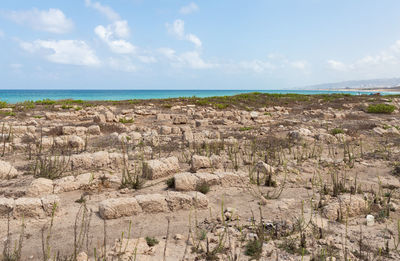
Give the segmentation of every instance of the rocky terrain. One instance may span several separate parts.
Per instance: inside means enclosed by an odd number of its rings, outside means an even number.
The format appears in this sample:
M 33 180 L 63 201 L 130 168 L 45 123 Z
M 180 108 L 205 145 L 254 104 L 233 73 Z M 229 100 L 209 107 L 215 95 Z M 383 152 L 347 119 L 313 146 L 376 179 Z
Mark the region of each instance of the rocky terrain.
M 293 260 L 399 260 L 400 226 L 400 98 L 395 96 L 303 95 L 277 95 L 254 93 L 227 97 L 89 102 L 76 100 L 27 102 L 16 104 L 0 103 L 0 216 L 1 260 Z

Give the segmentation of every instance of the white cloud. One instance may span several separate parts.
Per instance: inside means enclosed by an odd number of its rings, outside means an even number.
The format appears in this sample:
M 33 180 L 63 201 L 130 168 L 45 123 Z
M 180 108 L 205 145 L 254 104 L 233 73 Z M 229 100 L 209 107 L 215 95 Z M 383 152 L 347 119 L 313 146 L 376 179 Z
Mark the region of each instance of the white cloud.
M 195 46 L 199 48 L 202 46 L 202 42 L 201 41 L 196 35 L 192 34 L 185 34 L 184 23 L 184 21 L 180 19 L 176 19 L 172 24 L 167 23 L 166 25 L 168 32 L 176 37 L 180 40 L 186 40 L 192 42 Z
M 385 50 L 382 51 L 377 54 L 373 55 L 367 55 L 361 58 L 350 63 L 345 63 L 340 61 L 334 60 L 328 60 L 327 62 L 330 68 L 337 71 L 356 71 L 368 73 L 369 72 L 374 72 L 378 69 L 385 70 L 389 71 L 389 69 L 397 69 L 397 67 L 400 63 L 400 39 L 391 46 Z
M 184 37 L 184 21 L 179 19 L 178 19 L 174 21 L 172 25 L 167 23 L 166 26 L 169 33 L 179 38 L 179 39 L 183 39 Z
M 109 65 L 113 70 L 127 72 L 135 72 L 137 69 L 135 65 L 133 65 L 130 59 L 125 57 L 125 58 L 120 59 L 112 58 L 109 59 Z
M 215 65 L 213 64 L 207 63 L 201 58 L 199 53 L 195 51 L 190 51 L 192 52 L 186 52 L 180 55 L 180 57 L 181 61 L 182 61 L 190 67 L 196 69 L 205 69 L 215 67 Z
M 182 14 L 188 14 L 198 11 L 199 7 L 193 2 L 192 2 L 186 6 L 181 7 L 180 12 Z
M 161 48 L 157 50 L 160 52 L 158 53 L 160 53 L 169 60 L 172 66 L 181 68 L 184 67 L 188 67 L 194 69 L 207 69 L 215 67 L 219 66 L 216 64 L 208 63 L 204 61 L 201 57 L 199 52 L 197 51 L 193 51 L 185 52 L 179 55 L 175 53 L 177 52 L 176 51 L 170 48 Z
M 24 42 L 20 43 L 20 47 L 25 50 L 32 53 L 38 53 L 42 55 L 49 61 L 54 63 L 65 64 L 77 65 L 92 66 L 96 66 L 100 64 L 99 60 L 92 49 L 83 41 L 75 40 L 59 40 L 57 41 L 53 40 L 51 41 L 37 40 L 33 42 Z
M 115 22 L 110 26 L 114 28 L 112 28 L 115 33 L 115 35 L 122 38 L 126 38 L 129 37 L 130 33 L 130 29 L 126 20 L 120 20 Z
M 109 20 L 114 21 L 120 20 L 121 19 L 118 13 L 115 12 L 111 7 L 103 5 L 98 2 L 93 2 L 90 0 L 85 0 L 86 7 L 87 6 L 93 8 L 102 14 L 106 16 Z
M 136 51 L 136 47 L 129 42 L 125 40 L 117 38 L 125 38 L 129 36 L 129 29 L 128 25 L 126 21 L 117 21 L 112 24 L 105 27 L 101 25 L 97 26 L 94 30 L 97 36 L 105 42 L 110 48 L 112 52 L 122 54 L 131 54 Z
M 13 63 L 9 65 L 10 67 L 11 68 L 15 70 L 18 70 L 22 68 L 24 66 L 21 64 L 17 63 Z
M 306 61 L 291 61 L 293 62 L 289 62 L 290 66 L 297 69 L 304 70 L 305 70 L 308 65 L 308 62 Z
M 194 44 L 195 44 L 196 47 L 200 47 L 202 46 L 202 42 L 201 41 L 196 35 L 192 34 L 188 34 L 187 36 L 186 34 L 186 39 Z
M 256 59 L 249 61 L 242 61 L 238 63 L 232 63 L 226 66 L 226 67 L 235 71 L 241 70 L 243 69 L 252 71 L 256 73 L 269 73 L 274 72 L 278 70 L 287 70 L 292 69 L 306 73 L 307 73 L 309 65 L 307 61 L 303 60 L 291 60 L 287 58 L 283 55 L 277 54 L 269 54 L 265 60 Z
M 253 71 L 257 73 L 260 73 L 273 70 L 277 67 L 271 63 L 272 62 L 258 60 L 254 60 L 252 61 L 244 61 L 239 63 L 239 67 L 243 68 L 244 69 L 248 69 Z
M 157 59 L 155 57 L 151 56 L 140 55 L 137 57 L 141 62 L 149 64 L 152 63 L 156 63 L 157 61 Z
M 0 38 L 3 38 L 5 35 L 3 31 L 1 29 L 0 31 Z
M 329 68 L 339 71 L 344 71 L 348 70 L 349 66 L 348 66 L 341 62 L 336 60 L 329 60 L 327 61 L 329 66 L 331 67 Z
M 39 10 L 35 8 L 27 11 L 12 11 L 5 15 L 16 23 L 28 26 L 36 30 L 43 31 L 60 34 L 66 33 L 72 30 L 73 26 L 74 26 L 72 20 L 67 18 L 64 13 L 60 10 L 51 8 L 48 10 Z

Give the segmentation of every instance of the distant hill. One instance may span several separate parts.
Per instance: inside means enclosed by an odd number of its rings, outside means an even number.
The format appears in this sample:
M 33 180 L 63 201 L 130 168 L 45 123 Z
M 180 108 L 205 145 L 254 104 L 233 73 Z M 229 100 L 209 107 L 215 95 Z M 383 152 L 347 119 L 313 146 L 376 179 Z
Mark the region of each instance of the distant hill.
M 308 86 L 303 87 L 306 89 L 361 89 L 376 89 L 400 87 L 400 78 L 387 78 L 385 79 L 379 79 L 363 80 L 345 81 L 343 82 L 329 83 L 320 84 Z

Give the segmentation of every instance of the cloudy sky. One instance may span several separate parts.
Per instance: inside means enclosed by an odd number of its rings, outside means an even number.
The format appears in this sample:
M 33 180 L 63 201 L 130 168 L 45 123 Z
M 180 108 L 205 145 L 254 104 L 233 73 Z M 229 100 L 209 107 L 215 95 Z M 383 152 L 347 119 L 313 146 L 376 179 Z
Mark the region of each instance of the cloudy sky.
M 400 77 L 400 1 L 396 0 L 251 0 L 199 0 L 195 1 L 173 0 L 37 0 L 1 0 L 0 8 L 0 88 L 7 89 L 25 88 L 134 89 L 271 89 L 290 88 L 328 82 L 394 77 Z

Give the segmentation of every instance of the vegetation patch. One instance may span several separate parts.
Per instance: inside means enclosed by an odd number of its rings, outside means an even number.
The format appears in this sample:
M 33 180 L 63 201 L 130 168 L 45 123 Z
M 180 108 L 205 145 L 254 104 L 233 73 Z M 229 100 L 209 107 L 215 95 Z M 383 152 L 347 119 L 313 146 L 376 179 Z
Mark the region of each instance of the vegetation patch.
M 393 112 L 396 108 L 394 105 L 382 104 L 376 104 L 374 105 L 369 105 L 367 109 L 367 112 L 370 113 L 374 113 L 389 114 Z
M 331 130 L 331 134 L 333 135 L 342 134 L 344 133 L 343 129 L 339 128 L 335 128 Z
M 147 237 L 145 238 L 148 246 L 151 247 L 152 247 L 158 244 L 159 242 L 156 238 L 152 237 Z

